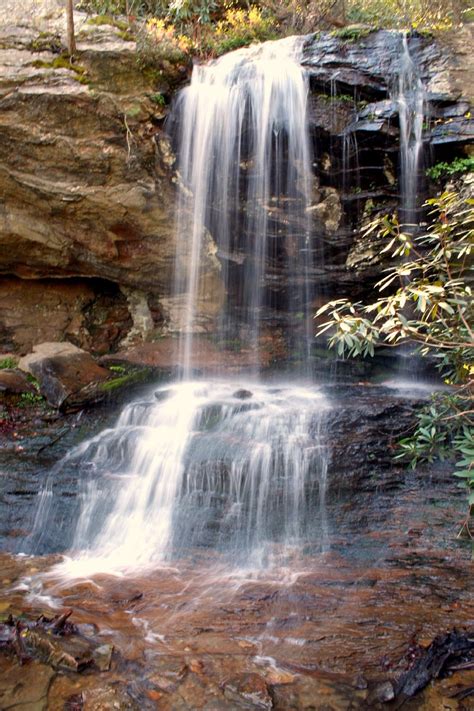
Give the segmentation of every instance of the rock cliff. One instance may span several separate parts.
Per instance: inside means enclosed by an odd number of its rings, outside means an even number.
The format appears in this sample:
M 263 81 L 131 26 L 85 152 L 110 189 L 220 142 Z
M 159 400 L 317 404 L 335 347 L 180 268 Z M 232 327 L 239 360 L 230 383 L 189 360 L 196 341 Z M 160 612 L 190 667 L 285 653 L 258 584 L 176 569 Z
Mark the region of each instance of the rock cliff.
M 135 44 L 114 25 L 94 25 L 84 14 L 76 13 L 77 55 L 71 65 L 61 55 L 65 32 L 61 3 L 48 0 L 20 18 L 8 1 L 0 17 L 0 351 L 28 352 L 36 342 L 66 339 L 98 354 L 141 340 L 151 340 L 179 327 L 181 305 L 170 298 L 175 247 L 173 206 L 176 180 L 173 154 L 162 126 L 167 112 L 162 96 L 169 98 L 186 79 L 190 67 L 169 65 L 143 70 L 137 65 Z M 398 120 L 389 94 L 399 61 L 400 35 L 390 32 L 345 34 L 336 32 L 307 37 L 303 62 L 311 78 L 310 121 L 315 160 L 313 215 L 315 252 L 320 255 L 323 245 L 324 260 L 319 258 L 313 276 L 325 294 L 362 293 L 370 288 L 381 267 L 378 245 L 360 239 L 360 226 L 375 209 L 397 204 Z M 468 27 L 441 42 L 425 37 L 410 38 L 410 48 L 423 73 L 430 102 L 431 124 L 424 138 L 436 160 L 463 153 L 472 137 L 468 112 L 472 74 L 468 53 L 470 31 Z M 222 298 L 219 271 L 211 236 L 209 241 L 207 297 L 200 305 L 211 329 L 218 302 Z M 269 288 L 274 291 L 285 287 L 276 270 Z

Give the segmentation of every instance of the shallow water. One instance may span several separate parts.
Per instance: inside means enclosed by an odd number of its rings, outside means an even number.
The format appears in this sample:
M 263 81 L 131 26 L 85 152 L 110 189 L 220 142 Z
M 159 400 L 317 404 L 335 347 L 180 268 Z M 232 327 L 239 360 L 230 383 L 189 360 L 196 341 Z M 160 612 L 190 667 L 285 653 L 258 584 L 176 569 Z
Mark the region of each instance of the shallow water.
M 48 709 L 62 708 L 65 699 L 81 690 L 87 709 L 99 708 L 98 699 L 120 704 L 115 708 L 202 709 L 252 708 L 301 709 L 309 708 L 356 709 L 378 708 L 369 696 L 376 682 L 396 677 L 411 663 L 417 643 L 426 646 L 438 633 L 472 624 L 474 613 L 472 594 L 472 568 L 467 550 L 454 541 L 455 523 L 462 513 L 463 501 L 442 474 L 431 488 L 425 489 L 421 478 L 408 481 L 395 492 L 388 488 L 345 505 L 339 513 L 337 530 L 329 538 L 330 551 L 316 554 L 277 544 L 266 571 L 252 566 L 231 568 L 223 553 L 191 549 L 186 557 L 141 573 L 114 576 L 95 574 L 81 580 L 67 575 L 67 561 L 50 571 L 58 557 L 2 557 L 2 610 L 35 613 L 73 608 L 73 622 L 97 625 L 97 639 L 116 646 L 111 670 L 105 674 L 56 674 L 48 694 Z M 462 702 L 448 696 L 474 683 L 474 672 L 467 670 L 437 683 L 405 706 L 409 709 L 469 709 L 469 698 Z

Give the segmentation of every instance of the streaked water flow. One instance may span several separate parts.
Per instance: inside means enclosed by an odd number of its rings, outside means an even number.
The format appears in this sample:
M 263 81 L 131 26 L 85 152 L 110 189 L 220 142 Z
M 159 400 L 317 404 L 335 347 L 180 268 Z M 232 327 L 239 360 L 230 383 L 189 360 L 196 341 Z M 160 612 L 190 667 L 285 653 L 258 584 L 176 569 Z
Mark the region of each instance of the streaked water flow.
M 105 431 L 70 452 L 53 474 L 74 470 L 82 483 L 76 532 L 69 545 L 78 555 L 68 567 L 77 571 L 118 570 L 143 566 L 185 555 L 188 550 L 204 547 L 228 554 L 233 562 L 261 566 L 292 544 L 301 545 L 305 540 L 322 551 L 327 547 L 328 529 L 324 504 L 326 487 L 327 456 L 324 444 L 324 417 L 329 407 L 325 398 L 317 389 L 294 385 L 266 386 L 254 383 L 251 390 L 243 389 L 240 382 L 226 381 L 176 383 L 126 407 L 114 428 Z M 38 519 L 37 538 L 43 529 L 45 516 L 54 527 L 54 498 L 46 491 Z M 67 536 L 67 528 L 55 536 Z
M 400 217 L 401 223 L 412 229 L 417 225 L 417 208 L 420 204 L 419 198 L 420 186 L 420 172 L 423 144 L 423 127 L 425 115 L 425 90 L 422 80 L 409 51 L 407 35 L 403 34 L 403 42 L 397 86 L 395 92 L 398 106 L 400 130 L 400 180 L 401 186 Z
M 205 318 L 209 315 L 209 289 L 208 272 L 212 237 L 216 245 L 226 297 L 217 324 L 218 339 L 222 341 L 230 334 L 240 336 L 258 352 L 264 310 L 272 306 L 271 285 L 280 266 L 288 283 L 286 291 L 286 309 L 300 315 L 300 321 L 310 323 L 306 317 L 311 311 L 309 280 L 311 263 L 309 210 L 311 186 L 311 166 L 306 114 L 308 88 L 305 74 L 298 61 L 302 38 L 290 38 L 236 51 L 208 64 L 195 67 L 190 86 L 181 92 L 170 123 L 176 128 L 180 183 L 180 193 L 177 211 L 176 300 L 184 300 L 183 334 L 181 359 L 186 377 L 190 376 L 193 364 L 193 335 L 210 327 Z M 306 353 L 311 334 L 302 333 L 302 350 Z

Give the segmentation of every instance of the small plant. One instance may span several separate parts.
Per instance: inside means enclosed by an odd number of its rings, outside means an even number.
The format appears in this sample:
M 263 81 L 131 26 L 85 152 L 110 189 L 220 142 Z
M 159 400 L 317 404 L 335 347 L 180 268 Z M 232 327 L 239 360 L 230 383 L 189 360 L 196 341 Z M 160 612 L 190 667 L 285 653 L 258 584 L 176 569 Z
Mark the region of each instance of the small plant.
M 474 157 L 469 157 L 465 158 L 458 158 L 449 163 L 445 162 L 439 162 L 426 171 L 427 176 L 436 181 L 437 181 L 444 177 L 474 171 Z
M 354 97 L 352 95 L 346 94 L 339 94 L 334 97 L 334 98 L 339 101 L 347 103 L 355 103 Z
M 118 365 L 110 365 L 108 368 L 110 371 L 122 374 L 126 373 L 126 369 L 124 366 Z
M 3 369 L 11 369 L 16 368 L 17 362 L 15 358 L 11 356 L 8 356 L 0 360 L 0 370 Z
M 36 406 L 44 403 L 44 398 L 38 393 L 26 392 L 21 394 L 19 404 L 20 407 Z
M 156 93 L 149 96 L 150 100 L 158 106 L 163 108 L 166 104 L 166 102 L 164 96 L 160 93 Z

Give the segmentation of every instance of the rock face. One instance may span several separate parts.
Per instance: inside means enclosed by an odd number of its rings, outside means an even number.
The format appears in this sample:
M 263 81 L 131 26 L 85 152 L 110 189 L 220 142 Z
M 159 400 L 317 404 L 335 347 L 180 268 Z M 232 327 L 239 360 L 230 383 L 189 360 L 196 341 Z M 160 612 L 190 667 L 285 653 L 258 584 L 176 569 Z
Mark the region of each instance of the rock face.
M 0 264 L 2 303 L 0 317 L 0 350 L 27 351 L 37 340 L 72 338 L 77 344 L 99 352 L 110 350 L 134 328 L 133 337 L 148 336 L 170 316 L 158 301 L 169 294 L 174 258 L 174 187 L 171 167 L 173 160 L 160 126 L 165 113 L 154 100 L 174 82 L 185 80 L 187 68 L 167 66 L 167 70 L 142 71 L 138 68 L 135 43 L 120 38 L 118 27 L 89 25 L 85 14 L 76 13 L 77 53 L 73 66 L 57 53 L 64 35 L 64 17 L 58 3 L 48 0 L 49 14 L 41 24 L 41 11 L 35 3 L 30 20 L 22 12 L 21 29 L 8 23 L 16 17 L 13 6 L 0 14 Z M 143 334 L 136 306 L 144 297 L 151 318 Z M 216 290 L 217 266 L 211 264 L 209 276 L 210 293 Z M 52 308 L 57 318 L 47 319 Z M 113 292 L 112 303 L 103 304 Z
M 31 351 L 34 345 L 43 341 L 53 341 L 70 340 L 80 347 L 98 354 L 112 351 L 128 335 L 133 324 L 126 297 L 115 284 L 103 280 L 55 279 L 28 280 L 11 277 L 0 278 L 0 342 L 3 347 L 23 354 Z M 154 313 L 158 322 L 160 314 Z
M 171 295 L 175 254 L 174 211 L 175 188 L 174 157 L 162 127 L 166 112 L 160 99 L 185 81 L 189 67 L 166 64 L 140 71 L 136 61 L 136 43 L 124 40 L 116 26 L 90 24 L 85 14 L 75 13 L 78 53 L 72 66 L 59 55 L 65 38 L 63 2 L 46 0 L 40 5 L 29 0 L 32 12 L 6 1 L 0 13 L 0 351 L 28 352 L 36 342 L 65 339 L 99 354 L 183 328 L 183 304 Z M 398 70 L 401 38 L 394 32 L 376 32 L 347 40 L 336 32 L 307 37 L 303 60 L 310 79 L 310 123 L 315 159 L 314 199 L 312 204 L 314 261 L 313 280 L 325 294 L 361 295 L 370 288 L 381 267 L 378 244 L 359 242 L 360 227 L 377 209 L 393 207 L 397 202 L 398 132 L 396 109 L 389 99 L 390 88 Z M 410 37 L 410 50 L 425 79 L 433 122 L 424 140 L 432 146 L 435 161 L 461 154 L 471 136 L 468 109 L 470 71 L 467 27 L 441 44 L 428 38 Z M 206 269 L 206 295 L 198 305 L 200 331 L 211 332 L 223 298 L 219 261 L 211 234 L 207 254 L 202 258 Z M 286 287 L 281 268 L 273 264 L 268 286 L 277 304 Z
M 316 197 L 314 231 L 324 243 L 324 267 L 316 270 L 314 277 L 325 294 L 362 297 L 367 294 L 385 266 L 381 241 L 373 231 L 367 238 L 361 230 L 380 210 L 392 211 L 399 202 L 399 134 L 398 107 L 392 96 L 397 85 L 402 55 L 402 35 L 391 31 L 372 32 L 354 28 L 353 34 L 345 30 L 308 37 L 304 47 L 302 62 L 308 72 L 311 91 L 309 117 L 315 156 L 315 170 L 319 193 Z M 427 119 L 423 134 L 423 153 L 425 157 L 420 176 L 421 193 L 435 194 L 440 186 L 429 184 L 423 172 L 431 162 L 450 161 L 469 152 L 474 135 L 474 127 L 469 112 L 474 76 L 474 63 L 467 48 L 472 46 L 473 25 L 468 25 L 452 33 L 440 34 L 436 39 L 413 34 L 408 39 L 409 52 L 425 86 Z

